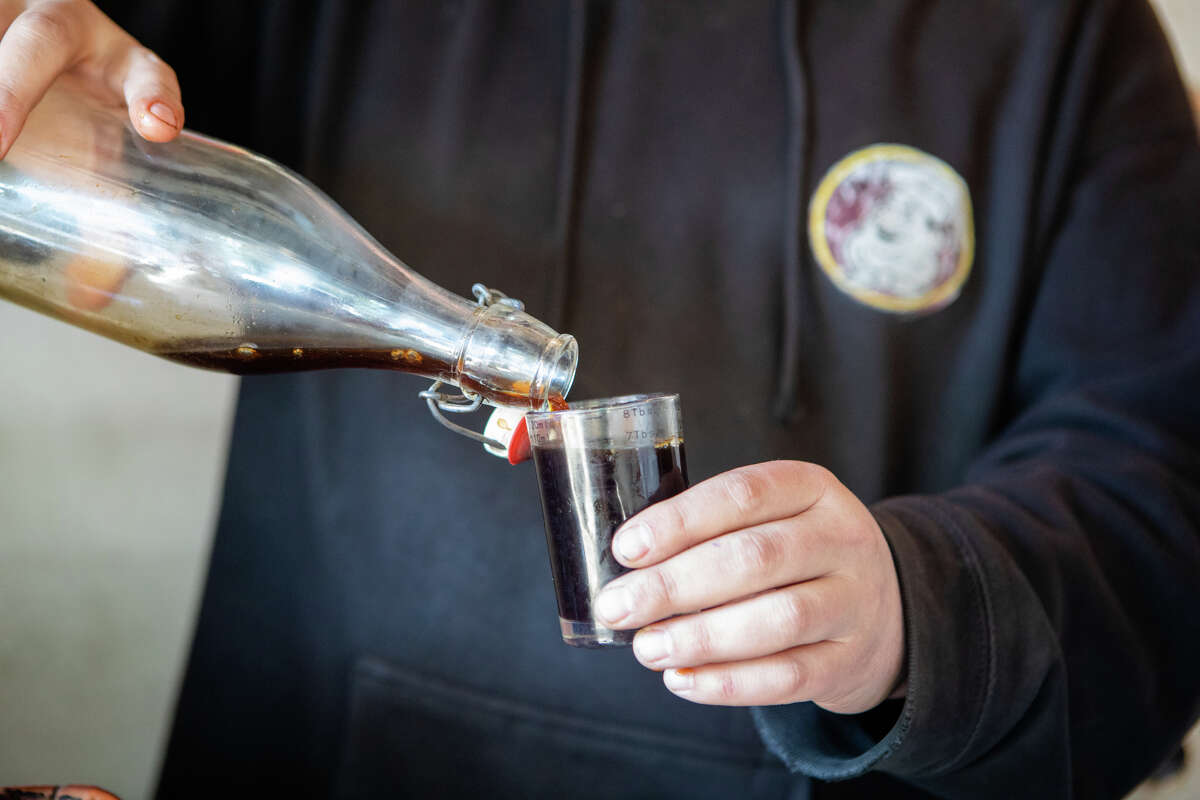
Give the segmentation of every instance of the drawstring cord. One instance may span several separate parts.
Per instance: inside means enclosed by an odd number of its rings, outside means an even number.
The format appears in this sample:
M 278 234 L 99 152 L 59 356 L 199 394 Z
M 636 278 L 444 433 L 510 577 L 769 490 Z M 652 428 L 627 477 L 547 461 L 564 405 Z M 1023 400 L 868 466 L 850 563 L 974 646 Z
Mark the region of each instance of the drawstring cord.
M 807 189 L 811 144 L 811 115 L 808 108 L 810 91 L 802 47 L 803 23 L 801 16 L 804 0 L 783 0 L 780 12 L 780 40 L 785 79 L 788 129 L 785 168 L 787 187 L 784 206 L 782 283 L 783 305 L 778 383 L 774 414 L 778 421 L 785 423 L 792 421 L 799 411 L 797 405 L 804 334 L 802 281 L 804 274 L 805 209 L 804 196 Z
M 568 5 L 568 29 L 566 59 L 566 83 L 564 88 L 562 132 L 556 203 L 555 234 L 557 255 L 554 274 L 550 278 L 548 290 L 548 317 L 555 330 L 562 331 L 567 321 L 570 276 L 575 255 L 575 233 L 577 225 L 579 178 L 583 160 L 580 134 L 584 87 L 587 26 L 587 9 L 585 0 L 572 0 Z

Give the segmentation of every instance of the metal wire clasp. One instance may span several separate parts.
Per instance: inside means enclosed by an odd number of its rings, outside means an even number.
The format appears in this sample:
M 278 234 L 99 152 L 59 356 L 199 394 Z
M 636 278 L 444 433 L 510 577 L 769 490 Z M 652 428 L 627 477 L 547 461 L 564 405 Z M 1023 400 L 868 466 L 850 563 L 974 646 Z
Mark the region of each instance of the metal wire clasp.
M 443 412 L 460 414 L 473 412 L 479 409 L 483 401 L 481 396 L 458 386 L 458 393 L 447 393 L 440 391 L 446 384 L 441 380 L 436 380 L 428 389 L 418 393 L 418 397 L 425 400 L 432 416 L 439 423 L 450 430 L 467 437 L 501 453 L 507 450 L 506 445 L 480 433 L 453 422 L 444 416 Z M 472 292 L 479 307 L 486 307 L 497 304 L 507 305 L 517 310 L 524 311 L 524 305 L 521 301 L 510 297 L 496 289 L 492 289 L 479 282 L 472 286 Z

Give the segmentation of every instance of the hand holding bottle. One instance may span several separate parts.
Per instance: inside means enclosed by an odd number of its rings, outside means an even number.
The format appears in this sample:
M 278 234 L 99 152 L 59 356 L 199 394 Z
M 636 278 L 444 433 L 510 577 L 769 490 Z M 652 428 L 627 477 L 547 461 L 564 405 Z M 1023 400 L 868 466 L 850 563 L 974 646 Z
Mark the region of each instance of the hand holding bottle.
M 0 159 L 7 155 L 33 109 L 59 75 L 72 74 L 84 89 L 109 104 L 126 105 L 134 130 L 149 141 L 164 142 L 175 138 L 182 128 L 184 116 L 176 74 L 168 65 L 105 16 L 94 4 L 85 0 L 0 0 L 0 149 Z M 124 265 L 82 252 L 64 270 L 69 285 L 66 299 L 77 309 L 92 311 L 105 307 L 128 273 Z
M 184 114 L 179 86 L 173 69 L 114 23 L 89 0 L 0 0 L 0 154 L 0 158 L 7 154 L 31 111 L 52 83 L 63 73 L 75 74 L 96 96 L 127 106 L 134 129 L 147 140 L 163 142 L 173 139 L 183 127 Z
M 296 174 L 260 155 L 186 130 L 169 143 L 151 142 L 128 119 L 143 122 L 156 105 L 141 93 L 148 79 L 132 67 L 124 73 L 136 106 L 129 108 L 85 75 L 61 73 L 24 121 L 24 131 L 0 164 L 0 296 L 121 342 L 182 363 L 243 374 L 348 367 L 370 367 L 411 372 L 472 393 L 453 410 L 472 410 L 481 402 L 534 408 L 569 389 L 577 358 L 575 342 L 521 311 L 519 304 L 481 286 L 474 303 L 432 284 L 388 253 L 327 196 Z M 130 51 L 115 50 L 113 58 L 145 63 L 136 44 L 126 37 Z M 3 38 L 26 36 L 15 21 Z M 425 402 L 454 403 L 435 393 Z M 63 42 L 76 34 L 59 33 Z

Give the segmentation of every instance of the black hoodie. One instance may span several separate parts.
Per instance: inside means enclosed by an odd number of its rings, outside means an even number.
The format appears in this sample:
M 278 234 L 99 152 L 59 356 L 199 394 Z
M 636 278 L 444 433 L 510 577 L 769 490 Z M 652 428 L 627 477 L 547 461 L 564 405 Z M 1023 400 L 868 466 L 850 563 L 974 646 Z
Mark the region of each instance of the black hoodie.
M 1142 2 L 840 0 L 686 3 L 275 2 L 102 3 L 180 72 L 192 127 L 257 148 L 304 171 L 413 268 L 458 293 L 480 280 L 525 300 L 531 313 L 579 337 L 582 359 L 574 397 L 680 391 L 693 481 L 751 461 L 790 457 L 823 463 L 873 508 L 894 552 L 907 620 L 908 696 L 862 716 L 836 716 L 805 704 L 750 710 L 695 706 L 672 696 L 626 652 L 578 652 L 560 644 L 531 468 L 508 466 L 433 424 L 415 397 L 421 381 L 383 372 L 318 373 L 244 380 L 210 575 L 159 791 L 166 798 L 285 792 L 298 796 L 749 797 L 821 796 L 1100 797 L 1123 795 L 1173 750 L 1200 710 L 1200 159 L 1184 92 L 1152 12 Z M 917 243 L 890 257 L 897 236 Z

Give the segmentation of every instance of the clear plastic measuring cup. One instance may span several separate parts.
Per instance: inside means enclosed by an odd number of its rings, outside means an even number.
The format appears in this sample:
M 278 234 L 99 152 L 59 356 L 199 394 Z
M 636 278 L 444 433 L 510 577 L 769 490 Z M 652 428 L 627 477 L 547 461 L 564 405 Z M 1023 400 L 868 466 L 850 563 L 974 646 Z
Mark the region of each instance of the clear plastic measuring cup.
M 649 394 L 573 402 L 569 410 L 530 412 L 526 417 L 532 454 L 539 482 L 551 566 L 556 590 L 563 641 L 573 646 L 594 647 L 631 644 L 635 630 L 609 630 L 594 619 L 592 602 L 604 584 L 628 570 L 615 560 L 611 550 L 612 536 L 621 523 L 646 507 L 683 491 L 688 485 L 679 400 L 677 394 Z

